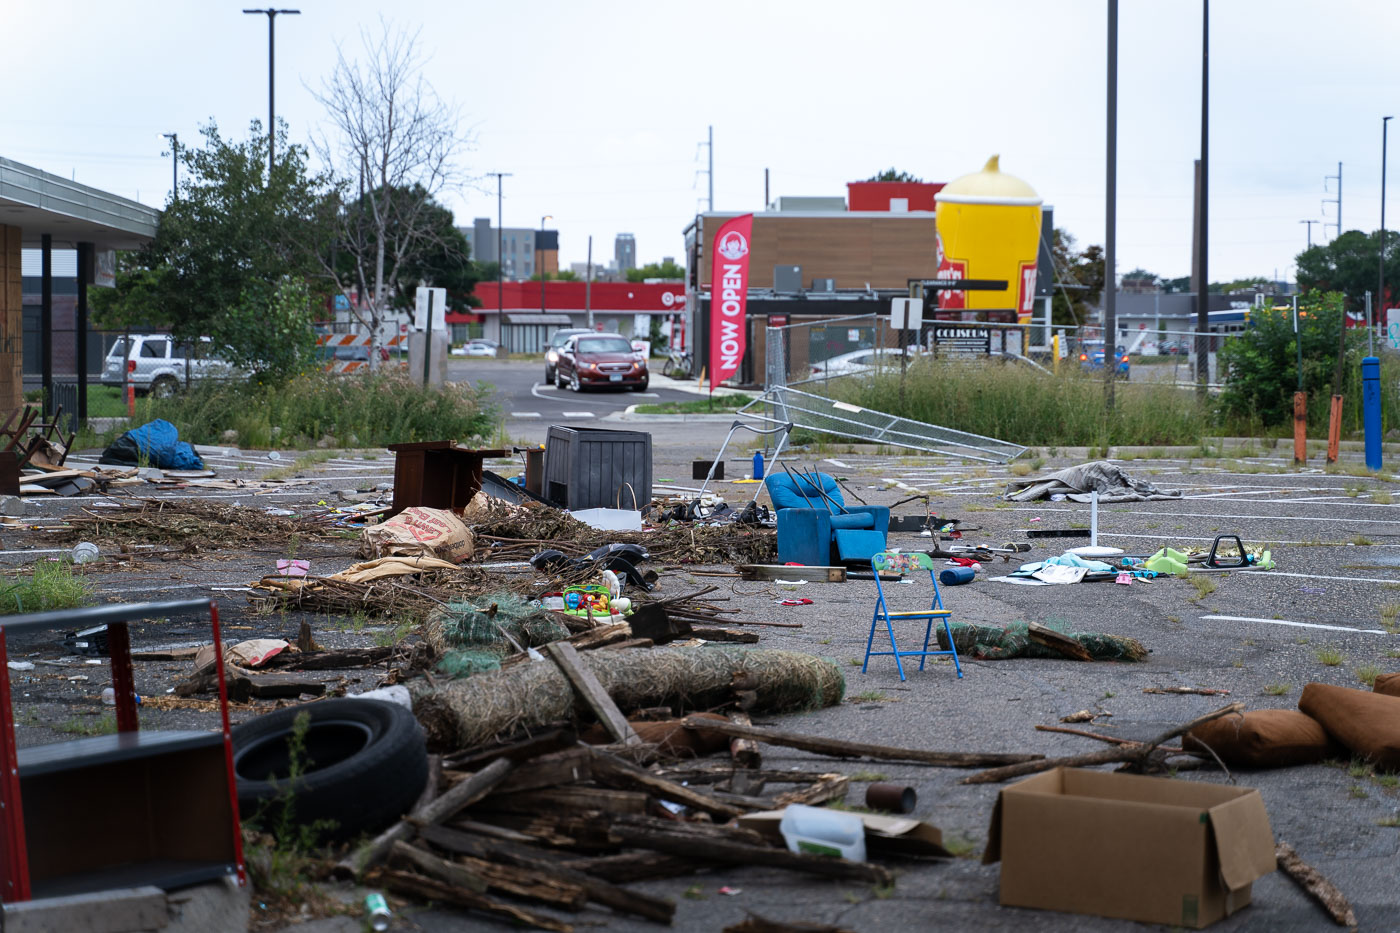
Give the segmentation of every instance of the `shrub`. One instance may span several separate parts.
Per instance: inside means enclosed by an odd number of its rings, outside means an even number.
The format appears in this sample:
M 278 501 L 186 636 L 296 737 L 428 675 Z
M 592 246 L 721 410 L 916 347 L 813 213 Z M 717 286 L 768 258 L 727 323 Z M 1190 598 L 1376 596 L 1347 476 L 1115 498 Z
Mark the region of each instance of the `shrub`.
M 335 375 L 317 371 L 301 375 L 284 384 L 272 385 L 249 382 L 205 383 L 168 399 L 152 399 L 142 406 L 140 421 L 163 417 L 177 426 L 183 439 L 193 443 L 222 444 L 225 430 L 237 431 L 238 443 L 246 447 L 308 447 L 327 435 L 343 446 L 385 446 L 389 444 L 450 438 L 466 444 L 487 437 L 495 425 L 495 413 L 487 401 L 490 390 L 465 384 L 449 385 L 442 389 L 426 389 L 398 369 L 376 373 Z

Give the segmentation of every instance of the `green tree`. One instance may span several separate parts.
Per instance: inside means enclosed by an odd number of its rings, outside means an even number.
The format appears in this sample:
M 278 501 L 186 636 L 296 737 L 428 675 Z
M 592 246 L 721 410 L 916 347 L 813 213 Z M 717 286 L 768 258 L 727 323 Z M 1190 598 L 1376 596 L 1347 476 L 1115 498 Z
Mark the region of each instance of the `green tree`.
M 922 183 L 922 179 L 916 177 L 909 173 L 890 167 L 865 180 L 870 182 Z
M 581 277 L 571 269 L 567 269 L 554 272 L 545 272 L 542 276 L 548 281 L 580 281 Z M 542 277 L 541 273 L 536 273 L 530 277 L 530 281 L 539 281 Z
M 165 206 L 153 242 L 124 260 L 116 289 L 95 294 L 94 303 L 101 326 L 129 326 L 140 323 L 168 328 L 178 339 L 210 336 L 231 362 L 273 378 L 285 378 L 302 369 L 314 350 L 313 309 L 321 305 L 325 294 L 314 294 L 311 285 L 318 270 L 301 249 L 325 186 L 323 179 L 308 172 L 305 149 L 288 143 L 285 125 L 279 125 L 277 156 L 270 178 L 266 178 L 266 135 L 258 121 L 252 121 L 246 141 L 224 140 L 213 123 L 203 129 L 204 145 L 182 148 L 183 175 L 178 196 Z
M 1219 401 L 1224 414 L 1244 422 L 1256 422 L 1267 427 L 1284 423 L 1292 418 L 1292 395 L 1298 389 L 1299 371 L 1298 340 L 1302 349 L 1302 387 L 1312 399 L 1326 399 L 1337 390 L 1334 384 L 1343 302 L 1341 292 L 1311 292 L 1300 297 L 1299 334 L 1294 334 L 1291 308 L 1263 308 L 1250 310 L 1246 331 L 1225 340 L 1219 356 L 1220 365 L 1229 375 Z M 1347 372 L 1359 366 L 1358 354 L 1364 352 L 1365 334 L 1359 328 L 1348 331 Z
M 1315 245 L 1296 255 L 1297 281 L 1300 290 L 1340 291 L 1346 298 L 1347 309 L 1356 313 L 1364 310 L 1364 293 L 1369 290 L 1374 293 L 1378 285 L 1380 250 L 1380 231 L 1367 234 L 1353 229 L 1327 243 Z M 1395 304 L 1394 297 L 1400 284 L 1400 245 L 1394 232 L 1386 236 L 1385 276 L 1386 292 L 1383 303 L 1373 303 L 1373 308 L 1389 307 Z
M 1076 326 L 1083 324 L 1091 307 L 1096 306 L 1105 285 L 1103 249 L 1094 244 L 1081 251 L 1075 249 L 1076 239 L 1066 230 L 1055 228 L 1051 250 L 1054 265 L 1055 291 L 1052 303 L 1052 322 L 1057 325 Z
M 669 259 L 661 263 L 653 263 L 627 270 L 626 277 L 628 282 L 639 283 L 649 279 L 657 279 L 683 281 L 685 276 L 685 268 Z

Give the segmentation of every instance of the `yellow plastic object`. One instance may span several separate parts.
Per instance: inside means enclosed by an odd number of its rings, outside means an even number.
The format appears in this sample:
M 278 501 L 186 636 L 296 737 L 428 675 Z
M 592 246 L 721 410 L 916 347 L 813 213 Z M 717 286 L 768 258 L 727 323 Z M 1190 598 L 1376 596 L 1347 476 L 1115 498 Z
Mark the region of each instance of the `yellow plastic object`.
M 938 310 L 999 311 L 1015 312 L 1017 322 L 1029 324 L 1033 310 L 1037 260 L 1041 229 L 1041 199 L 1027 182 L 999 171 L 999 156 L 993 155 L 980 172 L 962 176 L 947 185 L 937 193 L 936 222 L 939 240 L 939 278 L 958 278 L 1007 280 L 1006 290 L 941 291 L 938 300 Z

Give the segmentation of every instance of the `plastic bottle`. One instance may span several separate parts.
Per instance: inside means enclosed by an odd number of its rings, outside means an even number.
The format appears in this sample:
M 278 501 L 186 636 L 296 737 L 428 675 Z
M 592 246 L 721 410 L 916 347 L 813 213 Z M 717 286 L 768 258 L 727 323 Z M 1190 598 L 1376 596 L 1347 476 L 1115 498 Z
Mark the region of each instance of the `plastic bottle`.
M 388 929 L 391 916 L 391 912 L 382 894 L 375 892 L 366 896 L 365 901 L 366 916 L 371 929 L 375 931 L 384 931 Z
M 71 558 L 75 564 L 81 564 L 97 560 L 99 556 L 99 548 L 93 543 L 84 541 L 75 546 L 71 552 Z
M 764 478 L 764 469 L 765 465 L 762 449 L 755 452 L 753 459 L 753 469 L 752 478 L 756 480 L 760 480 Z
M 116 706 L 116 701 L 114 688 L 109 686 L 103 690 L 101 697 L 102 701 L 105 705 L 112 706 Z M 138 706 L 142 703 L 142 698 L 138 694 L 135 699 Z

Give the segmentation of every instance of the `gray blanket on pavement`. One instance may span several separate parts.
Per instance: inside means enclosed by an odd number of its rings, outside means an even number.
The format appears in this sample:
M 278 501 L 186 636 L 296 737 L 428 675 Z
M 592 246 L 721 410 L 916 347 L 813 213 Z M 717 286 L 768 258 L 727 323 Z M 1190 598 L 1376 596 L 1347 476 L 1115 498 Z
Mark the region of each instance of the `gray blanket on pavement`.
M 1011 481 L 1003 498 L 1013 501 L 1029 501 L 1048 497 L 1054 494 L 1063 494 L 1069 499 L 1081 502 L 1090 502 L 1092 492 L 1098 491 L 1100 503 L 1176 498 L 1182 495 L 1181 490 L 1163 491 L 1148 482 L 1134 479 L 1118 466 L 1106 461 L 1096 461 L 1065 469 L 1045 476 Z

